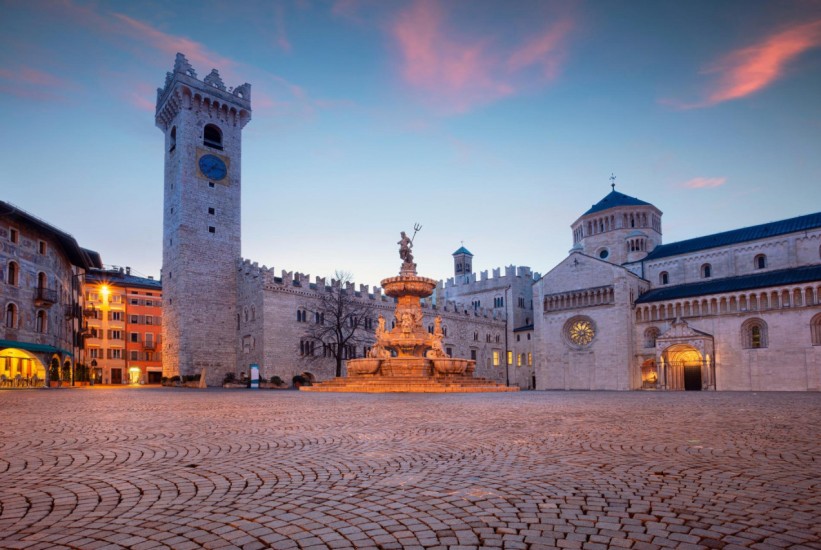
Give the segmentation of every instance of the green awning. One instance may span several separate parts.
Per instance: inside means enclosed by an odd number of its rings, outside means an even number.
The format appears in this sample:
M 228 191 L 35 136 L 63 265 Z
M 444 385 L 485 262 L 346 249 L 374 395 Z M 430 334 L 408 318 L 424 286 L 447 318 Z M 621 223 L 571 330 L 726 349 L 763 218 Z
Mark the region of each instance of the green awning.
M 49 345 L 33 343 L 5 340 L 0 340 L 0 349 L 13 348 L 21 349 L 26 351 L 42 353 L 56 353 L 73 357 L 72 353 L 66 350 Z

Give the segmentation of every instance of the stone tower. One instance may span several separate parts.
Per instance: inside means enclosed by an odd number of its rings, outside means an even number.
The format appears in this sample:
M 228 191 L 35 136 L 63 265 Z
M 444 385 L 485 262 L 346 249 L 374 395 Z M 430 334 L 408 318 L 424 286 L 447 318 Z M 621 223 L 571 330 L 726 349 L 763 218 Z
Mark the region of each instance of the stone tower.
M 614 183 L 611 192 L 588 210 L 572 224 L 574 250 L 580 249 L 586 254 L 619 265 L 640 260 L 662 242 L 661 218 L 663 213 L 652 204 L 616 191 Z
M 163 264 L 162 269 L 163 297 L 163 376 L 196 374 L 206 367 L 208 385 L 220 384 L 225 373 L 236 371 L 236 337 L 237 263 L 241 255 L 240 201 L 241 181 L 241 132 L 251 117 L 250 83 L 227 89 L 216 69 L 200 81 L 183 54 L 177 53 L 173 71 L 167 73 L 164 87 L 158 89 L 155 124 L 165 135 L 164 158 Z
M 472 272 L 472 262 L 473 254 L 468 251 L 464 246 L 462 246 L 452 254 L 454 261 L 454 274 L 457 281 L 469 281 L 469 276 Z

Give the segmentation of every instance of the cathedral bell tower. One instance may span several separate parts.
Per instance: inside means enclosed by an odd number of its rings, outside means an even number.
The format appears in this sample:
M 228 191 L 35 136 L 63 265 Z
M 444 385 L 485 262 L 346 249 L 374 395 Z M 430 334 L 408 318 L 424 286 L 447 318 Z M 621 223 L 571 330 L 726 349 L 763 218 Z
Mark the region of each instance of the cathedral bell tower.
M 221 385 L 225 373 L 236 371 L 236 331 L 237 263 L 241 254 L 240 212 L 241 166 L 241 132 L 251 117 L 250 84 L 246 83 L 234 88 L 226 88 L 216 68 L 201 81 L 183 54 L 177 53 L 173 71 L 167 73 L 164 87 L 158 89 L 155 122 L 165 136 L 164 159 L 163 261 L 162 270 L 163 298 L 162 355 L 164 376 L 198 374 L 204 366 L 208 385 Z

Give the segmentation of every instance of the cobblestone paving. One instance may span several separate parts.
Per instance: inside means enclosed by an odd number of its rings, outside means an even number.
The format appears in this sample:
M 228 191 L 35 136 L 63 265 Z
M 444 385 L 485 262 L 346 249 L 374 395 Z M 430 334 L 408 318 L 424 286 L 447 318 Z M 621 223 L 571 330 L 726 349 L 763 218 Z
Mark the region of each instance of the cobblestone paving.
M 821 394 L 686 393 L 543 393 L 440 395 L 311 394 L 280 391 L 93 388 L 0 392 L 0 547 L 5 548 L 411 548 L 821 548 Z

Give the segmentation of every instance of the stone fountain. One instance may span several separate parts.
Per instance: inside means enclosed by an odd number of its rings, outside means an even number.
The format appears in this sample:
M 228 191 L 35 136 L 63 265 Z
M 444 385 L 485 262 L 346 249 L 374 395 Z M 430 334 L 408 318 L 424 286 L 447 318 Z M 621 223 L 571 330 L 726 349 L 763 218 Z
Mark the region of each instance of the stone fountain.
M 381 284 L 385 294 L 396 299 L 395 324 L 391 330 L 386 329 L 384 316 L 380 315 L 375 333 L 376 342 L 367 357 L 349 360 L 347 364 L 347 377 L 341 377 L 312 386 L 302 386 L 299 390 L 308 391 L 363 392 L 482 392 L 518 391 L 519 387 L 507 387 L 487 379 L 474 377 L 475 360 L 449 357 L 443 350 L 443 334 L 441 317 L 435 317 L 433 334 L 423 327 L 423 315 L 420 300 L 431 296 L 437 284 L 435 280 L 418 276 L 411 249 L 413 245 L 412 239 L 402 232 L 400 242 L 400 257 L 403 261 L 399 275 L 382 280 Z

